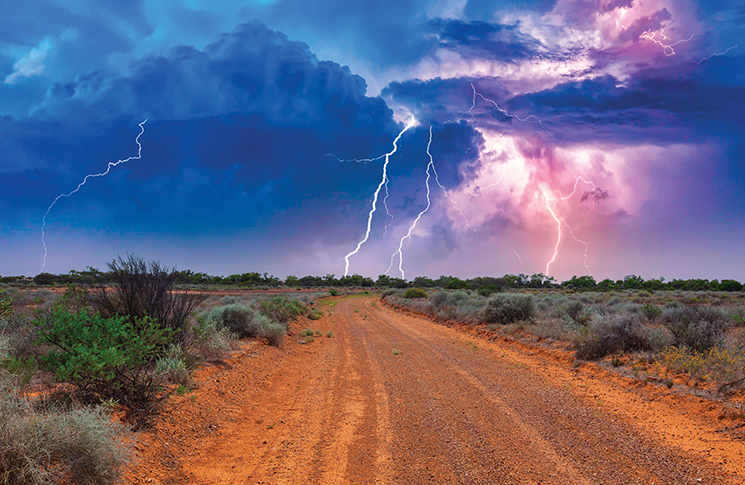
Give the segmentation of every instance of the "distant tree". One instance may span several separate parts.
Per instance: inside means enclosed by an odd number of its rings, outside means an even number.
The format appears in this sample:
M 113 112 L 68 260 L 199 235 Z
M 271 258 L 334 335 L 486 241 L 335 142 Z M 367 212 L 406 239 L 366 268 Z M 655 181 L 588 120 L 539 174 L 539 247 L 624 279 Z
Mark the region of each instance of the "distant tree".
M 587 275 L 579 277 L 575 275 L 569 280 L 562 282 L 560 286 L 566 286 L 571 285 L 575 288 L 587 289 L 596 288 L 597 284 L 594 277 Z
M 627 275 L 623 281 L 623 289 L 643 289 L 644 280 L 641 276 L 633 275 Z
M 391 281 L 389 276 L 384 274 L 381 274 L 376 281 L 376 285 L 382 287 L 391 287 Z
M 597 284 L 597 288 L 601 290 L 606 291 L 617 289 L 618 287 L 617 283 L 610 279 L 606 278 Z
M 720 282 L 719 287 L 719 291 L 726 291 L 730 292 L 735 291 L 743 291 L 743 284 L 735 280 L 725 279 Z
M 33 278 L 35 284 L 41 286 L 47 286 L 52 285 L 57 282 L 57 276 L 50 273 L 42 272 Z
M 416 287 L 420 287 L 424 288 L 427 287 L 432 287 L 436 286 L 435 282 L 430 278 L 418 276 L 412 281 L 413 286 Z

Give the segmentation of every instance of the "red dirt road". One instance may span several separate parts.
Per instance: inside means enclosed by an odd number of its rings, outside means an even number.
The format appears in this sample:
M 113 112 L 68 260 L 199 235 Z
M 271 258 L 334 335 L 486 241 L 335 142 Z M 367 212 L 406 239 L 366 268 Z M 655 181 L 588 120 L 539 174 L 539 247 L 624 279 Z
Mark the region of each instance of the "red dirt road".
M 195 395 L 176 399 L 159 419 L 157 430 L 142 436 L 140 464 L 130 471 L 130 483 L 257 484 L 370 484 L 745 484 L 745 444 L 715 430 L 717 425 L 661 399 L 647 398 L 606 379 L 504 344 L 492 343 L 421 318 L 403 315 L 380 304 L 375 297 L 338 299 L 332 314 L 306 324 L 325 333 L 332 329 L 335 338 L 316 337 L 313 343 L 300 344 L 298 334 L 288 337 L 283 349 L 254 346 L 230 363 L 229 368 L 202 371 Z

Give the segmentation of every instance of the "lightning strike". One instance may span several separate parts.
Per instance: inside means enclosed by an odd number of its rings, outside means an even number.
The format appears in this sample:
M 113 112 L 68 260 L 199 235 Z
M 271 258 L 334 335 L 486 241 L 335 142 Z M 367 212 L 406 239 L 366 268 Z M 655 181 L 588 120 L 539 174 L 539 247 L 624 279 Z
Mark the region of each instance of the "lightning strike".
M 402 278 L 406 279 L 404 270 L 403 269 L 403 245 L 405 240 L 410 238 L 413 231 L 421 218 L 429 209 L 431 205 L 430 194 L 430 187 L 429 183 L 431 176 L 430 169 L 434 170 L 435 167 L 433 157 L 430 151 L 432 140 L 432 128 L 430 124 L 429 131 L 429 139 L 426 151 L 429 158 L 429 162 L 426 171 L 426 178 L 425 182 L 427 203 L 425 208 L 418 214 L 416 218 L 410 226 L 406 235 L 401 238 L 398 249 L 391 257 L 391 263 L 386 273 L 392 268 L 395 257 L 398 255 L 399 263 L 398 267 Z
M 472 105 L 468 112 L 474 118 L 473 111 L 476 105 L 476 96 L 480 97 L 484 102 L 490 103 L 500 112 L 507 117 L 516 119 L 521 122 L 526 122 L 532 119 L 538 122 L 542 129 L 548 133 L 548 130 L 543 126 L 542 122 L 539 118 L 532 114 L 523 119 L 516 115 L 511 114 L 497 104 L 497 102 L 491 99 L 487 98 L 477 91 L 473 83 L 471 85 L 473 92 Z
M 521 257 L 519 253 L 515 250 L 513 250 L 514 253 L 517 257 L 521 268 L 521 272 L 524 272 L 523 262 Z
M 345 256 L 345 271 L 344 276 L 348 276 L 349 272 L 350 257 L 358 253 L 362 246 L 369 238 L 373 216 L 376 211 L 378 198 L 381 190 L 387 182 L 388 178 L 387 171 L 388 165 L 390 158 L 398 149 L 398 142 L 404 133 L 417 124 L 417 122 L 413 117 L 409 122 L 393 141 L 393 150 L 381 156 L 371 159 L 365 159 L 360 161 L 372 161 L 384 159 L 382 178 L 375 191 L 372 202 L 372 206 L 368 216 L 367 226 L 364 238 L 358 242 L 356 248 Z
M 557 240 L 554 248 L 554 252 L 550 260 L 547 264 L 545 273 L 548 277 L 551 264 L 554 263 L 558 255 L 558 251 L 563 237 L 562 226 L 565 226 L 574 240 L 584 246 L 584 258 L 583 263 L 589 274 L 593 275 L 588 264 L 588 255 L 589 245 L 583 240 L 577 238 L 572 229 L 564 218 L 558 217 L 552 208 L 549 202 L 554 202 L 558 199 L 548 197 L 545 192 L 543 194 L 547 210 L 548 210 L 554 220 L 557 224 Z M 585 181 L 582 177 L 576 177 L 575 184 L 572 192 L 568 196 L 563 196 L 559 193 L 559 200 L 566 200 L 575 194 L 580 180 L 586 183 L 592 184 L 593 190 L 595 189 L 594 183 Z M 594 207 L 594 199 L 593 201 L 593 209 Z
M 144 134 L 144 125 L 147 121 L 147 118 L 138 124 L 140 128 L 140 133 L 136 136 L 135 141 L 138 146 L 138 152 L 137 156 L 128 157 L 128 158 L 108 163 L 106 171 L 98 174 L 90 174 L 86 175 L 82 182 L 71 192 L 57 196 L 48 208 L 42 220 L 41 239 L 44 249 L 43 263 L 40 272 L 43 272 L 45 267 L 48 255 L 47 246 L 45 240 L 45 235 L 46 219 L 52 209 L 61 198 L 68 198 L 79 191 L 87 182 L 89 178 L 93 178 L 106 176 L 110 172 L 112 168 L 132 160 L 137 160 L 141 159 L 141 153 L 142 147 L 139 140 L 142 134 Z
M 595 182 L 585 180 L 582 176 L 575 176 L 575 183 L 572 191 L 569 195 L 563 196 L 559 191 L 560 200 L 566 200 L 570 198 L 576 194 L 578 185 L 580 181 L 590 186 L 593 189 L 585 194 L 594 194 L 598 190 L 594 183 Z M 583 214 L 586 217 L 593 211 L 596 205 L 595 197 L 590 197 L 583 194 L 581 201 L 591 198 L 592 204 L 591 208 L 588 212 Z
M 557 224 L 557 228 L 558 234 L 556 243 L 552 257 L 548 262 L 546 266 L 545 275 L 549 277 L 550 266 L 556 259 L 561 242 L 562 238 L 562 221 L 558 218 L 553 210 L 550 206 L 548 197 L 544 192 L 543 194 L 547 209 Z
M 685 42 L 689 42 L 693 38 L 695 34 L 691 34 L 688 39 L 683 39 L 671 44 L 664 44 L 671 39 L 665 35 L 662 28 L 659 33 L 662 40 L 656 39 L 656 32 L 647 31 L 641 34 L 638 38 L 649 40 L 663 48 L 663 53 L 668 57 L 674 56 L 677 54 L 673 48 L 679 44 Z
M 563 218 L 562 221 L 568 230 L 573 239 L 584 246 L 584 258 L 583 263 L 588 272 L 589 275 L 592 276 L 592 272 L 589 267 L 588 262 L 588 251 L 589 247 L 586 242 L 576 237 L 573 232 L 570 226 L 566 222 Z
M 701 59 L 697 61 L 691 58 L 689 58 L 690 61 L 698 65 L 713 58 L 713 57 L 720 56 L 727 54 L 729 51 L 738 47 L 738 44 L 728 48 L 724 51 L 716 53 L 713 54 L 707 57 Z
M 390 179 L 386 176 L 385 186 L 384 184 L 385 191 L 385 195 L 382 201 L 386 214 L 390 219 L 389 223 L 384 227 L 383 240 L 387 236 L 388 230 L 393 223 L 394 219 L 393 215 L 390 213 L 388 205 L 387 206 L 387 201 L 389 197 L 389 188 L 388 184 Z

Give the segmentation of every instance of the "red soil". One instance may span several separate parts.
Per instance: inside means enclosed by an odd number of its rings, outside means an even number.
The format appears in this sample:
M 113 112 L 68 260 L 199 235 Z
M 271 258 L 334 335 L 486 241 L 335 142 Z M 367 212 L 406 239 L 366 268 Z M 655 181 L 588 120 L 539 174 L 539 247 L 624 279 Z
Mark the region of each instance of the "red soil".
M 728 431 L 742 423 L 724 415 L 722 405 L 692 396 L 683 396 L 659 385 L 644 385 L 593 364 L 572 365 L 571 353 L 529 345 L 462 328 L 452 328 L 386 308 L 373 296 L 332 299 L 338 306 L 320 320 L 296 322 L 281 349 L 250 341 L 224 364 L 208 366 L 196 373 L 197 390 L 169 400 L 153 429 L 140 433 L 137 451 L 140 460 L 128 470 L 127 483 L 255 484 L 348 483 L 651 484 L 726 484 L 745 483 L 745 443 Z M 310 343 L 301 343 L 300 329 L 309 327 L 323 332 Z

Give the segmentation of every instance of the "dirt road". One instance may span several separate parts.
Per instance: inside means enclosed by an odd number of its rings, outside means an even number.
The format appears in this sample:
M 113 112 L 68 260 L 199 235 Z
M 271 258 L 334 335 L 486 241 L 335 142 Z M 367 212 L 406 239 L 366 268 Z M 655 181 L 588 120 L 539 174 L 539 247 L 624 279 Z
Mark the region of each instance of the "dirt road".
M 731 439 L 683 411 L 630 393 L 598 378 L 583 378 L 569 365 L 549 362 L 497 343 L 491 343 L 421 318 L 405 316 L 380 304 L 376 297 L 338 299 L 331 315 L 311 324 L 325 333 L 332 329 L 334 338 L 316 337 L 314 342 L 298 345 L 299 335 L 289 337 L 292 350 L 276 354 L 276 367 L 262 367 L 246 383 L 227 385 L 232 374 L 241 375 L 242 364 L 208 378 L 193 400 L 209 400 L 220 416 L 198 439 L 185 443 L 177 437 L 168 440 L 182 447 L 169 455 L 174 464 L 169 475 L 148 483 L 241 484 L 345 484 L 349 483 L 444 484 L 743 484 L 743 442 Z M 132 481 L 147 481 L 143 475 Z

